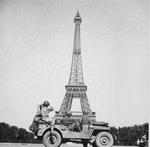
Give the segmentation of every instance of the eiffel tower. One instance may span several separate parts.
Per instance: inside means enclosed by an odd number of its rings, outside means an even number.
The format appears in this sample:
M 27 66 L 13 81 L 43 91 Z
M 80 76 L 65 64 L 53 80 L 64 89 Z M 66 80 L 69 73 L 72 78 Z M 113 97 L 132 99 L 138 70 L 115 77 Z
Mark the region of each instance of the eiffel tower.
M 93 113 L 92 113 L 89 102 L 87 97 L 86 90 L 87 92 L 87 87 L 84 83 L 83 73 L 82 66 L 81 50 L 80 35 L 80 25 L 82 21 L 82 18 L 80 17 L 79 10 L 74 18 L 75 27 L 74 38 L 73 50 L 72 59 L 71 69 L 70 76 L 69 80 L 68 85 L 65 86 L 66 90 L 66 93 L 63 102 L 59 111 L 59 114 L 63 114 L 69 111 L 71 111 L 72 103 L 74 98 L 80 99 L 81 108 L 82 112 L 81 112 L 82 114 L 91 115 L 95 115 L 94 111 Z

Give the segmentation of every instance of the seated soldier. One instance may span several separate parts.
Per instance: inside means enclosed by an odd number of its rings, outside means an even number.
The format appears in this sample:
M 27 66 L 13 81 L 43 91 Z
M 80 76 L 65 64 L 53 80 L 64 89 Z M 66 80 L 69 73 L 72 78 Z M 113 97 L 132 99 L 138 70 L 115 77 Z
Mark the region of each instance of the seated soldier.
M 67 126 L 70 131 L 74 131 L 79 132 L 81 131 L 81 124 L 79 120 L 76 120 L 72 118 L 70 118 L 72 114 L 70 113 L 72 112 L 66 112 L 64 116 L 64 118 L 62 122 L 63 124 Z

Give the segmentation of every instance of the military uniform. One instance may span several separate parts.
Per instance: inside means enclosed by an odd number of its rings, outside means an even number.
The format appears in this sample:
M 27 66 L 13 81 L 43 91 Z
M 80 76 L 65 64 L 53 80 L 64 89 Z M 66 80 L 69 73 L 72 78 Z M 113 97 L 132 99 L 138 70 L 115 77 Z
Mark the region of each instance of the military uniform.
M 49 105 L 50 106 L 45 106 L 42 104 L 38 106 L 37 109 L 37 115 L 36 113 L 37 116 L 41 115 L 41 120 L 43 120 L 49 122 L 49 121 L 52 122 L 54 121 L 54 111 L 53 113 L 51 112 L 55 109 Z
M 45 101 L 43 104 L 39 105 L 38 104 L 37 111 L 37 112 L 35 116 L 32 124 L 29 128 L 30 130 L 36 134 L 38 130 L 38 123 L 39 125 L 40 121 L 44 121 L 48 122 L 52 124 L 54 124 L 55 119 L 54 116 L 54 111 L 52 110 L 54 110 L 53 106 L 52 108 L 48 102 L 48 105 L 44 105 Z M 49 114 L 50 112 L 50 116 Z
M 79 132 L 81 131 L 81 124 L 79 120 L 76 120 L 72 118 L 69 117 L 71 116 L 65 116 L 62 121 L 62 124 L 66 125 L 70 131 L 74 131 Z

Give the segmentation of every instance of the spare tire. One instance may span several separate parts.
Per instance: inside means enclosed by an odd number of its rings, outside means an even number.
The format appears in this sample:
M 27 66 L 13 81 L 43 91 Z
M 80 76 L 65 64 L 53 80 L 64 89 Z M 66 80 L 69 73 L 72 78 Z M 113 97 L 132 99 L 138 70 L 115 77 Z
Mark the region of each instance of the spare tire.
M 111 134 L 107 132 L 101 132 L 97 134 L 95 142 L 97 147 L 112 147 L 114 142 L 113 138 Z
M 45 147 L 59 147 L 61 144 L 62 138 L 60 134 L 61 133 L 56 132 L 58 131 L 53 131 L 51 132 L 49 131 L 45 133 L 43 137 L 43 143 Z

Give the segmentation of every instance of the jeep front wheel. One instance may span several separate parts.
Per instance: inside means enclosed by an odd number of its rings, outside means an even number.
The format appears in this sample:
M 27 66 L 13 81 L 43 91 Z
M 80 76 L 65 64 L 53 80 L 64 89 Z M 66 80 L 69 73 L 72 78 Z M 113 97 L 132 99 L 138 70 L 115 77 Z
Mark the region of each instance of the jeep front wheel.
M 45 133 L 43 137 L 43 143 L 45 147 L 59 147 L 61 144 L 62 139 L 60 134 L 56 131 L 52 131 L 52 132 L 49 131 Z
M 97 134 L 95 142 L 97 147 L 112 147 L 113 146 L 113 142 L 114 142 L 113 138 L 111 134 L 107 132 L 101 132 Z

